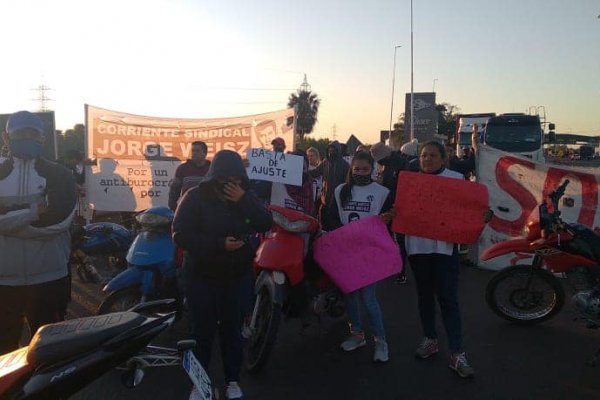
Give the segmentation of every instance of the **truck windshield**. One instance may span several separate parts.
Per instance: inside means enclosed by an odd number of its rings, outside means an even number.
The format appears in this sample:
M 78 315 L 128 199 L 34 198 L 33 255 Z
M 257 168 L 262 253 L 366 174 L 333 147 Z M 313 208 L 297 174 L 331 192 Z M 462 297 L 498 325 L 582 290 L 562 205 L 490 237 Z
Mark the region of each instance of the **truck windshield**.
M 462 146 L 471 146 L 471 132 L 460 132 L 459 141 L 459 145 Z
M 488 124 L 485 134 L 485 141 L 488 145 L 503 151 L 512 152 L 529 152 L 541 149 L 541 134 L 539 126 L 534 124 L 518 125 L 511 124 L 493 125 Z

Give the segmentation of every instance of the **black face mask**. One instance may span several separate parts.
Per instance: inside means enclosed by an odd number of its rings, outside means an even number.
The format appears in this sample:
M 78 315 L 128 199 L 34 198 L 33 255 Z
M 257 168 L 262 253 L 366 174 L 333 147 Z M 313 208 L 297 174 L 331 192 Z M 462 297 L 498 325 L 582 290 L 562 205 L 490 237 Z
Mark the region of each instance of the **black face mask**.
M 355 185 L 360 186 L 365 186 L 371 183 L 372 181 L 371 176 L 369 175 L 364 175 L 352 174 L 352 179 Z

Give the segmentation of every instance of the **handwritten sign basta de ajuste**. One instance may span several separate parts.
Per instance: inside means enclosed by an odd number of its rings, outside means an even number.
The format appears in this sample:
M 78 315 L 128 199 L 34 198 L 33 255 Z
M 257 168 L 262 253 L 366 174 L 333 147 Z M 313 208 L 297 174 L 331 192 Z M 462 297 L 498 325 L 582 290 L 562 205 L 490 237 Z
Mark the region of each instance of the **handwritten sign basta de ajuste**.
M 259 148 L 253 148 L 248 151 L 247 156 L 249 162 L 249 166 L 247 170 L 250 179 L 284 183 L 296 186 L 302 186 L 303 163 L 304 163 L 303 157 L 285 153 L 271 151 Z

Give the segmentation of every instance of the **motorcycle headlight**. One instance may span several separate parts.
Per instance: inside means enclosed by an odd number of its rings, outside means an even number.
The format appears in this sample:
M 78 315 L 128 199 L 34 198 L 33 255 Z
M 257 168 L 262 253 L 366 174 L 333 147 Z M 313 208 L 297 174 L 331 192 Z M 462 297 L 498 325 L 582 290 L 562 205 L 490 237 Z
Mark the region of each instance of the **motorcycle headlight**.
M 171 219 L 165 216 L 160 215 L 152 213 L 143 213 L 136 216 L 136 220 L 144 227 L 152 227 L 150 228 L 165 226 L 170 226 L 171 222 Z
M 310 222 L 301 220 L 295 221 L 291 221 L 283 215 L 275 211 L 272 211 L 273 221 L 278 225 L 285 229 L 287 231 L 297 233 L 307 232 L 307 231 L 310 226 Z

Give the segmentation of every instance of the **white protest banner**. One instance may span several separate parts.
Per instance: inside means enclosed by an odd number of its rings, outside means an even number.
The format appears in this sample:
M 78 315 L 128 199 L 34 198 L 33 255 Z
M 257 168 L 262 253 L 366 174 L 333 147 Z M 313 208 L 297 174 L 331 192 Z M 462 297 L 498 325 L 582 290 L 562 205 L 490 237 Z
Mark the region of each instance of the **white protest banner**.
M 256 148 L 248 150 L 247 157 L 249 164 L 247 170 L 249 179 L 262 180 L 276 182 L 298 186 L 302 186 L 302 179 L 304 159 L 300 156 Z
M 86 190 L 90 208 L 103 211 L 137 211 L 156 205 L 168 205 L 168 185 L 173 178 L 176 167 L 190 155 L 192 141 L 204 141 L 208 146 L 207 158 L 211 159 L 216 152 L 225 149 L 236 151 L 243 157 L 249 148 L 269 148 L 274 137 L 282 137 L 291 149 L 294 145 L 293 125 L 287 125 L 293 118 L 294 110 L 290 109 L 263 114 L 229 118 L 207 119 L 185 119 L 148 117 L 113 111 L 86 105 L 86 129 L 87 157 L 97 162 L 87 169 Z
M 561 216 L 565 222 L 580 223 L 593 228 L 600 226 L 600 213 L 598 213 L 599 195 L 599 187 L 598 174 L 588 170 L 536 163 L 529 159 L 481 145 L 478 153 L 477 166 L 478 181 L 488 187 L 490 207 L 494 211 L 494 216 L 481 235 L 478 242 L 478 253 L 496 243 L 520 236 L 527 220 L 545 196 L 555 189 L 565 179 L 569 179 L 570 183 L 566 189 L 564 197 L 573 200 L 570 207 L 560 203 Z M 532 255 L 523 253 L 512 253 L 488 261 L 474 260 L 483 268 L 498 270 L 510 265 L 521 264 L 531 264 Z
M 151 162 L 130 160 L 116 160 L 107 158 L 98 160 L 98 165 L 88 169 L 86 177 L 87 191 L 87 196 L 90 208 L 95 210 L 110 211 L 139 211 L 154 206 L 168 206 L 169 185 L 175 174 L 175 170 L 180 163 L 179 161 L 155 161 Z

